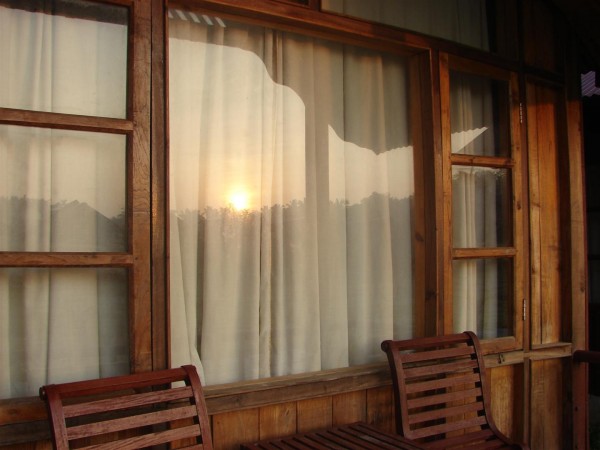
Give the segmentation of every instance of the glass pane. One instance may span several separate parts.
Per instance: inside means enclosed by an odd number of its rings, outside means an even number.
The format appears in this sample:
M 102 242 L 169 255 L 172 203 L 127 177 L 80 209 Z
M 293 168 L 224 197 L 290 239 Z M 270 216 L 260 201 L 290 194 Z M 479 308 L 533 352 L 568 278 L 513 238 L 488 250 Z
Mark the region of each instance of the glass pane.
M 512 245 L 512 230 L 511 177 L 508 169 L 462 166 L 454 165 L 452 171 L 453 247 L 458 248 L 504 247 Z
M 513 273 L 513 259 L 502 258 L 498 259 L 477 259 L 455 260 L 453 264 L 453 290 L 454 332 L 471 331 L 476 332 L 480 338 L 488 339 L 513 335 L 514 306 Z
M 450 85 L 451 117 L 451 141 L 453 153 L 487 156 L 509 157 L 511 147 L 509 121 L 509 88 L 507 82 L 463 73 L 451 72 Z
M 385 360 L 379 343 L 388 336 L 411 337 L 413 327 L 412 207 L 414 191 L 412 145 L 409 122 L 407 60 L 383 53 L 228 21 L 224 26 L 186 20 L 189 16 L 173 13 L 169 28 L 170 153 L 172 360 L 174 366 L 190 360 L 202 365 L 208 384 L 327 369 Z
M 44 384 L 63 382 L 129 373 L 128 303 L 127 269 L 102 269 L 75 268 L 61 269 L 3 268 L 0 272 L 0 398 L 20 397 L 37 395 L 38 388 Z
M 433 36 L 439 37 L 485 50 L 489 50 L 488 23 L 486 8 L 486 1 L 478 0 L 461 0 L 457 1 L 441 0 L 322 0 L 322 9 L 381 23 L 387 24 Z
M 126 137 L 121 135 L 81 132 L 0 125 L 0 251 L 13 251 L 64 252 L 125 251 L 127 247 L 127 235 L 125 215 L 126 197 Z
M 30 0 L 0 3 L 0 60 L 4 64 L 0 74 L 0 107 L 95 116 L 125 118 L 126 112 L 128 10 L 123 7 L 77 0 L 53 0 L 42 2 Z

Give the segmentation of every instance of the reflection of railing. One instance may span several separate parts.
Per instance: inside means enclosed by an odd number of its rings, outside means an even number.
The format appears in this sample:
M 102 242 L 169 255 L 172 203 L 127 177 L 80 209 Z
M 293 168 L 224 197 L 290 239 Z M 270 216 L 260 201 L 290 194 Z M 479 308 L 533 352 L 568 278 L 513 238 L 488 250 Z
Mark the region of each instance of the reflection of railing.
M 600 364 L 600 351 L 592 351 L 576 350 L 573 354 L 573 361 L 576 362 L 589 363 L 596 364 Z

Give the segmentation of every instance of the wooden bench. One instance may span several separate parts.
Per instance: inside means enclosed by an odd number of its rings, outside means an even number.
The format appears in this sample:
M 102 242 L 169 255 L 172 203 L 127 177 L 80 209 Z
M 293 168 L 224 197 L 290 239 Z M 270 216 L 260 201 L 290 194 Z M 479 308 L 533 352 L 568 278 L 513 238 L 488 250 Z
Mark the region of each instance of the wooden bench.
M 408 450 L 421 450 L 425 448 L 398 435 L 382 431 L 366 423 L 359 422 L 306 433 L 261 441 L 240 446 L 242 450 L 342 450 L 347 449 L 362 450 L 391 450 L 395 449 Z
M 194 366 L 183 366 L 178 368 L 107 378 L 43 386 L 40 390 L 40 396 L 46 403 L 50 422 L 54 448 L 59 450 L 75 448 L 106 450 L 112 449 L 125 450 L 170 444 L 169 448 L 213 450 L 209 426 L 209 421 L 199 377 Z
M 489 399 L 490 393 L 479 343 L 477 336 L 472 331 L 446 336 L 419 338 L 401 341 L 386 340 L 381 345 L 387 355 L 391 370 L 394 389 L 397 433 L 419 442 L 427 449 L 469 448 L 474 449 L 527 449 L 527 445 L 514 443 L 498 430 L 491 415 Z

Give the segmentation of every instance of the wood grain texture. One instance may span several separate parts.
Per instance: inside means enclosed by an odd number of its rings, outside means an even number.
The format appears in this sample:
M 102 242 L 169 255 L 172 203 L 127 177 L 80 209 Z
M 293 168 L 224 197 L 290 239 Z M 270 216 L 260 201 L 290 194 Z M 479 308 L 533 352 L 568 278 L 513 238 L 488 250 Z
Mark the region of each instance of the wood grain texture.
M 241 443 L 256 441 L 259 439 L 259 421 L 260 413 L 258 408 L 247 410 L 218 414 L 213 416 L 212 425 L 213 442 L 215 450 L 238 450 Z
M 385 431 L 391 432 L 395 431 L 394 409 L 393 390 L 391 386 L 386 386 L 384 387 L 369 389 L 367 392 L 367 423 L 371 424 Z
M 152 6 L 150 0 L 138 0 L 135 5 L 132 34 L 132 54 L 129 58 L 129 79 L 133 89 L 129 91 L 128 116 L 133 119 L 134 129 L 128 145 L 127 172 L 128 185 L 127 196 L 129 227 L 129 248 L 134 258 L 135 263 L 132 269 L 129 288 L 131 318 L 130 316 L 131 335 L 130 348 L 132 372 L 153 370 L 152 336 L 151 259 L 151 162 L 150 158 L 151 148 L 150 122 L 151 102 L 151 16 Z
M 565 399 L 563 393 L 563 365 L 561 359 L 531 361 L 531 410 L 530 414 L 531 442 L 531 449 L 560 450 L 565 449 L 563 440 L 564 434 L 563 419 Z
M 333 397 L 332 402 L 332 423 L 334 426 L 352 423 L 362 421 L 366 421 L 367 404 L 366 391 L 363 390 L 339 394 Z
M 332 397 L 323 397 L 321 398 L 310 399 L 299 401 L 297 405 L 297 416 L 298 422 L 297 431 L 300 433 L 304 433 L 320 429 L 327 428 L 332 426 L 332 412 L 333 408 Z
M 259 409 L 259 440 L 269 439 L 280 436 L 295 434 L 297 430 L 297 414 L 296 410 L 297 406 L 295 402 L 287 402 L 289 403 L 278 404 L 262 407 Z
M 531 251 L 530 255 L 531 265 L 531 337 L 532 345 L 541 345 L 561 341 L 561 313 L 563 268 L 560 212 L 561 200 L 558 170 L 557 119 L 557 92 L 553 88 L 529 83 L 527 87 L 528 141 L 529 152 L 530 232 Z
M 524 368 L 522 364 L 518 364 L 491 368 L 488 372 L 491 389 L 491 410 L 498 429 L 514 440 L 523 441 L 523 436 L 524 408 L 523 401 L 524 395 L 523 372 Z

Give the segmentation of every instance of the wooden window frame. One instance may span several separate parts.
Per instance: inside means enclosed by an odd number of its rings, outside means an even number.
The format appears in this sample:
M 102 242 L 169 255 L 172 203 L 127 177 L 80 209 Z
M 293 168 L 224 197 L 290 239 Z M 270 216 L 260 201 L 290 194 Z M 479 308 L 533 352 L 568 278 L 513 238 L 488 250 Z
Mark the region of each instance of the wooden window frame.
M 126 115 L 124 119 L 35 111 L 0 107 L 0 124 L 42 128 L 118 134 L 126 137 L 126 201 L 127 243 L 126 250 L 122 252 L 0 252 L 0 268 L 122 268 L 127 270 L 130 347 L 130 371 L 137 372 L 153 369 L 152 346 L 150 328 L 151 321 L 150 232 L 150 184 L 148 178 L 150 171 L 150 112 L 149 79 L 150 53 L 149 37 L 150 11 L 148 2 L 129 0 L 90 0 L 98 3 L 125 7 L 129 9 Z
M 523 324 L 526 319 L 527 309 L 527 298 L 525 294 L 523 252 L 525 235 L 523 217 L 523 192 L 521 138 L 521 113 L 518 75 L 516 72 L 450 54 L 444 53 L 440 56 L 440 87 L 442 118 L 443 190 L 443 211 L 444 225 L 443 229 L 444 255 L 443 269 L 444 273 L 444 298 L 440 327 L 443 333 L 455 332 L 453 325 L 453 261 L 463 259 L 496 258 L 511 258 L 513 262 L 513 336 L 482 341 L 485 353 L 523 349 Z M 500 168 L 509 170 L 511 174 L 511 183 L 512 231 L 513 245 L 506 247 L 480 248 L 454 248 L 452 241 L 453 237 L 452 200 L 452 169 L 454 165 Z M 453 154 L 451 146 L 450 101 L 450 75 L 452 71 L 469 74 L 506 82 L 509 87 L 509 124 L 510 154 L 505 157 Z

